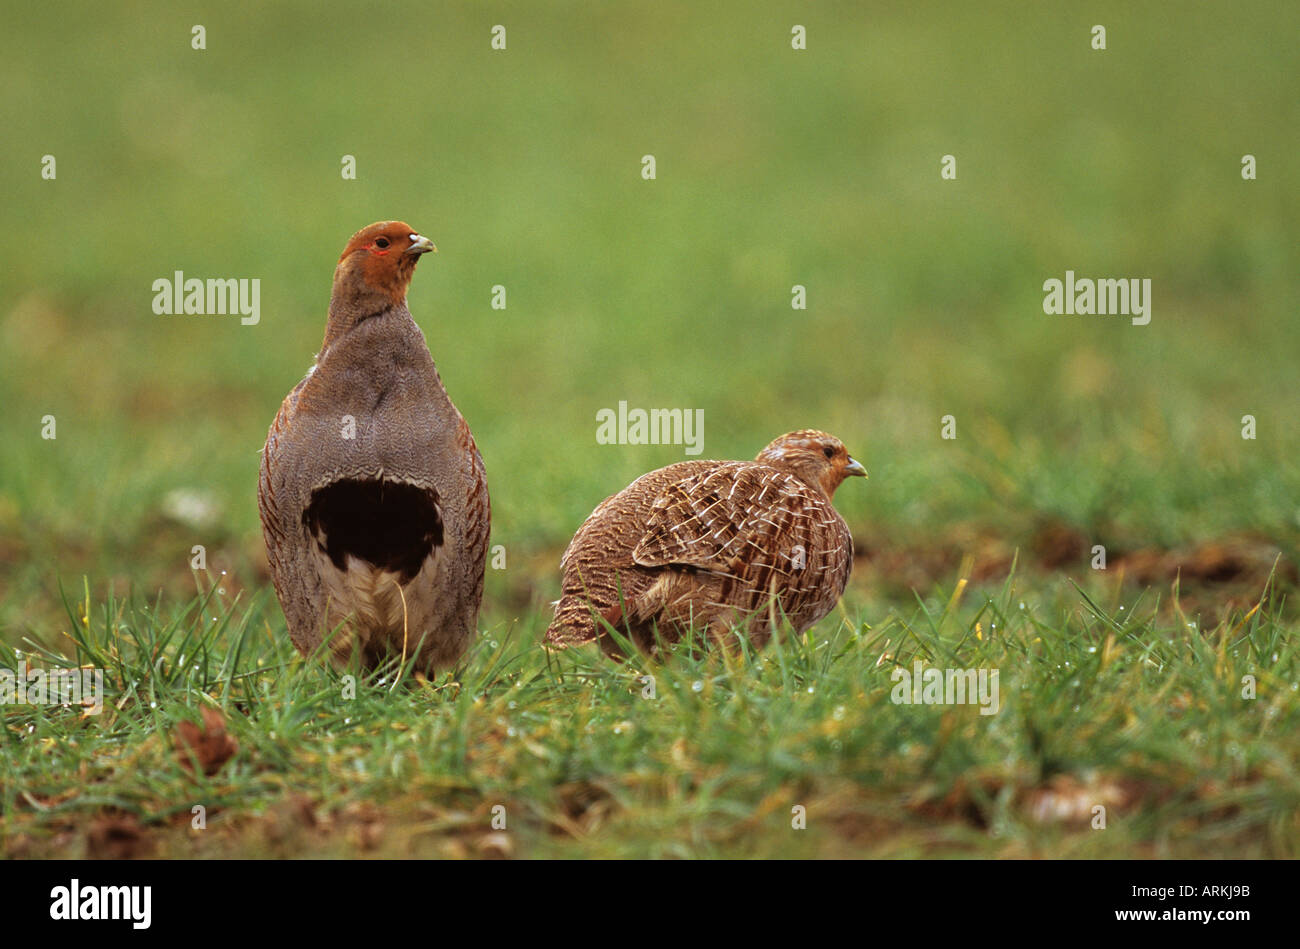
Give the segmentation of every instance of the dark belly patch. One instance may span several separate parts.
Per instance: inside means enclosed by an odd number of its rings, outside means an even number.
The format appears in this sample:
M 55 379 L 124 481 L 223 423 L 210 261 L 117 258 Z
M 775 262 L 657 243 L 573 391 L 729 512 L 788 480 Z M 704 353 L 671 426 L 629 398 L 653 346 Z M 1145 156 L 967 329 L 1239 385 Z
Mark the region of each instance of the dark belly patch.
M 320 548 L 340 570 L 345 570 L 348 555 L 399 575 L 402 583 L 409 582 L 417 574 L 432 551 L 443 544 L 443 527 L 436 490 L 393 481 L 341 480 L 314 491 L 302 518 Z

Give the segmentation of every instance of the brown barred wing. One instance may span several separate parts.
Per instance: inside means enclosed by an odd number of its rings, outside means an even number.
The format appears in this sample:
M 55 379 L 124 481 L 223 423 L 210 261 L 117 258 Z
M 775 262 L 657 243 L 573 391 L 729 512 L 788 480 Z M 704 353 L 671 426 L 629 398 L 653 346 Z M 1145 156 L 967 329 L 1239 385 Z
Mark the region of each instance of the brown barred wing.
M 852 545 L 847 526 L 828 501 L 795 476 L 771 466 L 749 462 L 729 462 L 667 486 L 654 503 L 645 532 L 633 552 L 634 562 L 645 567 L 688 567 L 707 572 L 723 581 L 713 597 L 715 606 L 745 614 L 768 607 L 772 599 L 800 630 L 827 614 L 843 592 L 852 562 Z

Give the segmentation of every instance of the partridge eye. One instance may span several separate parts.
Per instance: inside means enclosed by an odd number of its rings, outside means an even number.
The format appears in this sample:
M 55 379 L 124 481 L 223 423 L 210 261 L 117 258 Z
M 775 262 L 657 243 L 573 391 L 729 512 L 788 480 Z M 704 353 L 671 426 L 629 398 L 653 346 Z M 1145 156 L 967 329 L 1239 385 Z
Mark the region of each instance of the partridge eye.
M 833 458 L 835 454 L 835 450 L 830 446 L 824 446 L 823 452 L 826 458 L 829 459 Z
M 382 249 L 387 249 L 390 245 L 389 240 L 385 237 L 378 237 L 375 242 L 376 247 Z

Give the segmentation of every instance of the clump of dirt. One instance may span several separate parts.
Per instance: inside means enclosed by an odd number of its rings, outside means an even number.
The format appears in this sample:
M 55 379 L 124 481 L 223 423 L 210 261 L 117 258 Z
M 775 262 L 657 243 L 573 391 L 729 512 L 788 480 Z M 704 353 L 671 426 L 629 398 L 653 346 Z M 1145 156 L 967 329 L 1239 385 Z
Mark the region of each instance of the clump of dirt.
M 134 816 L 110 812 L 99 815 L 90 822 L 86 832 L 86 856 L 91 859 L 111 859 L 118 860 L 148 857 L 154 849 L 154 840 Z
M 988 529 L 966 524 L 953 526 L 946 534 L 918 545 L 886 534 L 856 538 L 855 576 L 894 591 L 924 590 L 950 583 L 968 556 L 972 562 L 968 578 L 974 583 L 1003 581 L 1014 563 L 1020 574 L 1059 572 L 1080 578 L 1093 571 L 1093 548 L 1099 542 L 1082 531 L 1057 519 L 1041 522 L 1018 551 L 1010 540 Z M 1239 533 L 1170 549 L 1153 546 L 1126 550 L 1111 545 L 1107 548 L 1105 574 L 1143 586 L 1168 586 L 1177 581 L 1185 609 L 1204 609 L 1217 614 L 1255 604 L 1271 575 L 1284 590 L 1300 585 L 1300 570 L 1275 541 L 1255 534 Z

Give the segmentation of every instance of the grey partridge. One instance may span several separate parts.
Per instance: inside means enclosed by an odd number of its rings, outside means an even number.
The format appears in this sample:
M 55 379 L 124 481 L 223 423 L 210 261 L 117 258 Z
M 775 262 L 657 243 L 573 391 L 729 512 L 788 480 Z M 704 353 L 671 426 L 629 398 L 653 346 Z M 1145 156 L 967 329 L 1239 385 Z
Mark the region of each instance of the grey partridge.
M 403 222 L 378 222 L 355 233 L 336 265 L 323 346 L 305 378 L 287 395 L 269 431 L 262 457 L 258 497 L 264 537 L 274 583 L 295 646 L 306 655 L 326 641 L 335 661 L 345 665 L 354 656 L 371 669 L 389 655 L 413 656 L 419 667 L 432 671 L 453 665 L 475 635 L 483 588 L 490 510 L 484 465 L 468 425 L 445 391 L 424 337 L 407 308 L 407 290 L 420 256 L 436 247 Z
M 754 461 L 687 461 L 650 472 L 600 504 L 578 530 L 562 558 L 562 594 L 545 638 L 548 645 L 559 648 L 596 641 L 612 656 L 621 652 L 605 624 L 612 626 L 644 652 L 655 652 L 659 643 L 675 643 L 689 627 L 704 631 L 713 639 L 723 639 L 728 630 L 743 622 L 753 645 L 762 647 L 772 635 L 772 618 L 787 620 L 800 633 L 828 614 L 843 593 L 852 567 L 852 539 L 846 523 L 831 504 L 832 495 L 846 477 L 867 475 L 838 439 L 821 431 L 804 430 L 782 435 L 762 450 Z

